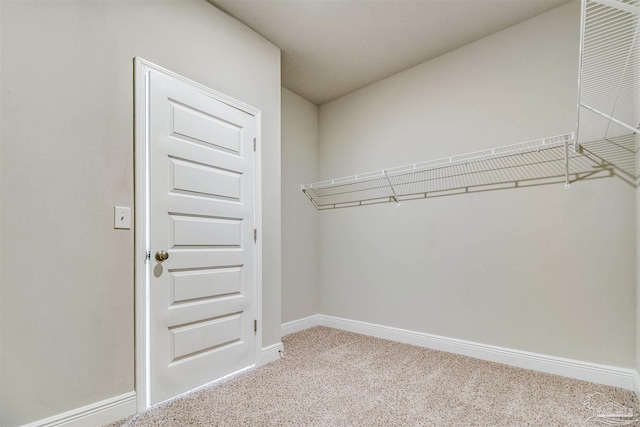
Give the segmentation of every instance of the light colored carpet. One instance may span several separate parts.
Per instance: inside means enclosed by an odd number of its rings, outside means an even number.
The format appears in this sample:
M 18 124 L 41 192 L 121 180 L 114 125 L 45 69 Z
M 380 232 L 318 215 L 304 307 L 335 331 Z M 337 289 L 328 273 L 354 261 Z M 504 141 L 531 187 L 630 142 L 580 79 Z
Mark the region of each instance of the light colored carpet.
M 108 427 L 185 426 L 525 426 L 591 426 L 604 425 L 587 420 L 593 413 L 582 404 L 590 393 L 600 392 L 610 399 L 639 413 L 637 400 L 632 392 L 624 390 L 479 360 L 323 327 L 317 327 L 283 337 L 287 357 L 216 385 L 200 390 L 113 424 Z

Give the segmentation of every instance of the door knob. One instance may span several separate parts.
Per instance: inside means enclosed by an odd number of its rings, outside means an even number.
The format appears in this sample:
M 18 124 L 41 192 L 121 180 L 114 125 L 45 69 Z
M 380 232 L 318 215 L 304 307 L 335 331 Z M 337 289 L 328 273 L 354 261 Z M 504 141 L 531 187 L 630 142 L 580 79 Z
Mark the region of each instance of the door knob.
M 158 262 L 162 262 L 168 259 L 169 257 L 169 253 L 165 251 L 161 250 L 163 251 L 157 251 L 155 254 L 155 258 Z

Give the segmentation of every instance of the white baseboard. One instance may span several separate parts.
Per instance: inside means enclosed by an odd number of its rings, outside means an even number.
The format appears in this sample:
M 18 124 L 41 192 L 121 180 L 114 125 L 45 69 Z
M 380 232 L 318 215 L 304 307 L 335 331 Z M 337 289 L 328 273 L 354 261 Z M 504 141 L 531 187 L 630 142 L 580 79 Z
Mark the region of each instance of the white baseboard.
M 132 415 L 137 412 L 136 395 L 135 390 L 131 392 L 95 403 L 73 410 L 21 426 L 24 427 L 74 427 L 101 426 L 121 419 Z M 283 349 L 283 345 L 281 342 L 262 348 L 260 359 L 257 364 L 259 366 L 280 359 L 280 353 Z
M 74 427 L 101 426 L 118 420 L 127 417 L 136 413 L 136 395 L 135 390 L 124 394 L 79 408 L 57 415 L 24 425 L 23 427 Z
M 297 332 L 317 326 L 319 326 L 319 315 L 314 315 L 308 317 L 296 320 L 282 324 L 281 329 L 281 337 L 292 333 Z
M 258 363 L 258 367 L 263 365 L 280 359 L 281 355 L 281 351 L 285 351 L 282 342 L 280 342 L 263 348 L 262 349 L 260 360 Z
M 306 329 L 302 326 L 312 327 L 318 325 L 362 334 L 423 347 L 467 356 L 508 365 L 567 377 L 607 385 L 619 387 L 629 390 L 634 390 L 640 399 L 640 377 L 636 370 L 574 360 L 506 348 L 408 330 L 329 316 L 320 314 L 282 325 L 283 336 L 285 330 L 293 332 Z

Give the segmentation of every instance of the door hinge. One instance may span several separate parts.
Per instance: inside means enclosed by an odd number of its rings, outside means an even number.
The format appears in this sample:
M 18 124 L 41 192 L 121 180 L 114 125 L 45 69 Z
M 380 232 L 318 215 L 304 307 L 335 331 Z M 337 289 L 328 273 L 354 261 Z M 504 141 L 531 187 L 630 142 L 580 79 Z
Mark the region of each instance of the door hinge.
M 254 229 L 253 238 L 254 236 L 254 243 L 258 242 L 257 241 L 257 229 Z
M 257 333 L 257 320 L 254 320 L 254 333 Z
M 253 138 L 253 149 L 254 153 L 256 151 L 257 143 L 256 138 Z

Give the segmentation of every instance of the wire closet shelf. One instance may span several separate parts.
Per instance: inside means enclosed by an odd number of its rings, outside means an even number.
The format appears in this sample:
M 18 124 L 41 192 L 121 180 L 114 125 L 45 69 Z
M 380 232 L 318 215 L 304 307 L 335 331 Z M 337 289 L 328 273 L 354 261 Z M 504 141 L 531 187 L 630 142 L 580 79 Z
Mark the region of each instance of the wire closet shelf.
M 617 140 L 635 140 L 634 152 L 640 144 L 640 78 L 640 0 L 582 0 L 579 77 L 578 82 L 578 121 L 577 132 L 502 147 L 304 185 L 300 188 L 318 209 L 329 209 L 420 198 L 441 194 L 450 194 L 504 185 L 522 186 L 524 182 L 540 181 L 557 182 L 557 178 L 564 178 L 565 188 L 570 187 L 570 159 L 583 158 L 582 146 L 604 143 L 616 144 Z
M 450 192 L 467 192 L 470 187 L 479 187 L 536 178 L 542 173 L 546 176 L 562 176 L 568 189 L 569 181 L 568 161 L 571 153 L 575 153 L 575 132 L 551 137 L 428 161 L 303 185 L 301 189 L 318 210 L 366 205 L 376 203 L 393 202 L 398 203 L 403 200 L 426 198 L 432 195 Z M 517 179 L 513 174 L 517 169 Z
M 640 0 L 582 0 L 582 11 L 580 57 L 579 108 L 578 143 L 629 135 L 640 135 L 640 80 Z

